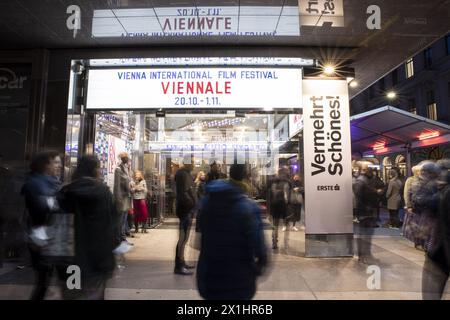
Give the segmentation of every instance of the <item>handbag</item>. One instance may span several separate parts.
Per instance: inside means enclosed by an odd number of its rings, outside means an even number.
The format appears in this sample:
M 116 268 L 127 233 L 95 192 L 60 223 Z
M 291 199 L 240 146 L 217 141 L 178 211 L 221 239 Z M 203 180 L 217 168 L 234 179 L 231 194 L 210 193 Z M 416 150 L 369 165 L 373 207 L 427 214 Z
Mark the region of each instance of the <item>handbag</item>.
M 301 193 L 299 192 L 301 191 L 296 191 L 293 189 L 292 188 L 290 195 L 290 204 L 298 205 L 299 204 L 303 204 L 303 198 Z
M 47 244 L 42 247 L 42 256 L 57 258 L 70 257 L 75 257 L 75 245 L 74 222 L 75 213 L 73 213 L 60 210 L 55 212 L 51 213 L 46 231 L 48 237 Z

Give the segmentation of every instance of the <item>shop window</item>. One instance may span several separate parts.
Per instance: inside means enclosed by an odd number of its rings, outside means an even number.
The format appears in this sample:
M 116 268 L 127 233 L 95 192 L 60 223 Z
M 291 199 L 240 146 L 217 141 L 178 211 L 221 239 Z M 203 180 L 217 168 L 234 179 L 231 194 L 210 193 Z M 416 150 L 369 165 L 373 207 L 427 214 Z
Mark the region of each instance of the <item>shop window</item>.
M 413 76 L 414 76 L 414 63 L 413 58 L 409 58 L 411 59 L 408 59 L 405 65 L 406 73 L 406 77 L 407 79 Z
M 432 120 L 437 120 L 438 118 L 437 111 L 437 107 L 436 103 L 432 103 L 427 106 L 427 117 Z
M 429 48 L 424 51 L 425 66 L 426 68 L 430 68 L 432 64 L 432 48 Z

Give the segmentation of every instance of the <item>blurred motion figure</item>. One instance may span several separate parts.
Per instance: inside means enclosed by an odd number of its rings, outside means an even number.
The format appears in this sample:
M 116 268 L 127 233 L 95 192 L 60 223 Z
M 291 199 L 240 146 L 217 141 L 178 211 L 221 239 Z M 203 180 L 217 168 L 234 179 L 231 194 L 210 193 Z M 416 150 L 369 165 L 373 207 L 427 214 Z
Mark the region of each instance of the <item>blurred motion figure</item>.
M 78 293 L 78 299 L 95 300 L 103 300 L 107 280 L 111 277 L 116 265 L 113 251 L 119 244 L 117 237 L 118 220 L 117 211 L 113 200 L 113 196 L 107 185 L 101 181 L 100 163 L 95 156 L 85 156 L 80 159 L 76 170 L 73 175 L 71 183 L 61 189 L 58 197 L 61 208 L 68 212 L 74 212 L 75 216 L 74 226 L 75 240 L 75 264 L 81 268 L 81 289 Z
M 257 277 L 262 274 L 267 262 L 267 257 L 259 206 L 245 194 L 249 191 L 249 187 L 244 181 L 247 175 L 246 166 L 242 164 L 233 164 L 230 169 L 230 180 L 219 180 L 208 184 L 206 188 L 207 192 L 202 205 L 202 210 L 199 219 L 201 238 L 201 246 L 197 272 L 197 282 L 199 293 L 203 298 L 211 300 L 244 300 L 251 299 L 255 294 Z
M 59 210 L 56 200 L 56 194 L 59 190 L 61 184 L 58 177 L 61 175 L 62 163 L 59 154 L 55 151 L 43 151 L 35 155 L 32 160 L 30 167 L 31 171 L 22 189 L 21 193 L 25 198 L 25 202 L 28 214 L 28 227 L 29 249 L 32 265 L 35 272 L 35 283 L 30 300 L 44 300 L 53 270 L 53 266 L 45 257 L 43 252 L 48 240 L 47 229 L 49 218 L 53 211 Z M 58 275 L 63 278 L 61 270 L 59 270 Z

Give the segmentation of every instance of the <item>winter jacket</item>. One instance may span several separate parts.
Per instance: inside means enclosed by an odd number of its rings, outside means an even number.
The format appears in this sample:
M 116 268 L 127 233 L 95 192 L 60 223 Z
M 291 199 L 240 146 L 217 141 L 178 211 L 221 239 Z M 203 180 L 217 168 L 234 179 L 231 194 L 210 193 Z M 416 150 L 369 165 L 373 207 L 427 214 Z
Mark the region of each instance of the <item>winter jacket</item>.
M 427 181 L 419 177 L 413 184 L 411 188 L 411 200 L 412 206 L 414 213 L 421 214 L 426 213 L 436 218 L 438 210 L 439 202 L 439 194 L 436 180 L 431 180 Z
M 197 282 L 200 295 L 207 299 L 251 299 L 256 291 L 256 277 L 261 274 L 263 269 L 267 262 L 267 256 L 259 207 L 255 202 L 246 196 L 243 189 L 229 181 L 221 180 L 209 183 L 206 188 L 207 194 L 202 202 L 202 211 L 198 218 L 201 232 L 201 247 L 197 271 Z
M 202 199 L 206 192 L 206 182 L 204 181 L 199 181 L 197 185 L 197 198 L 198 200 Z
M 385 183 L 377 176 L 375 175 L 371 177 L 373 178 L 368 178 L 368 184 L 371 189 L 375 192 L 375 196 L 373 193 L 369 198 L 368 200 L 369 202 L 369 206 L 373 208 L 378 208 L 381 201 L 384 195 L 382 195 L 378 194 L 377 190 L 382 189 L 380 190 L 385 190 L 386 186 Z
M 438 215 L 436 220 L 436 226 L 432 231 L 436 233 L 433 237 L 436 243 L 433 247 L 434 250 L 426 252 L 428 255 L 439 268 L 447 275 L 450 273 L 450 172 L 445 176 L 446 184 L 439 192 L 439 196 Z
M 133 181 L 131 183 L 131 187 L 133 195 L 133 199 L 137 200 L 146 199 L 148 190 L 147 187 L 146 182 L 144 179 L 136 183 L 137 182 Z
M 114 198 L 118 209 L 120 213 L 123 212 L 127 212 L 131 207 L 131 190 L 130 185 L 131 181 L 131 177 L 129 169 L 125 164 L 121 164 L 114 170 Z
M 182 168 L 177 171 L 175 176 L 176 190 L 176 213 L 177 217 L 182 218 L 189 214 L 196 205 L 197 200 L 196 193 L 196 189 L 193 177 L 190 173 L 186 168 Z
M 216 180 L 222 179 L 220 172 L 216 171 L 217 172 L 210 171 L 206 176 L 206 183 L 208 183 L 212 182 Z
M 413 176 L 409 177 L 408 177 L 405 183 L 404 190 L 404 195 L 405 207 L 408 208 L 412 208 L 411 195 L 412 187 L 415 182 L 417 179 L 417 177 Z
M 376 188 L 370 185 L 370 181 L 368 177 L 364 175 L 360 175 L 353 183 L 353 190 L 355 198 L 355 208 L 357 212 L 358 216 L 362 217 L 371 216 L 373 209 L 377 207 L 378 195 Z
M 74 225 L 75 233 L 75 260 L 77 265 L 81 268 L 83 277 L 100 276 L 106 276 L 111 275 L 115 267 L 115 259 L 112 251 L 118 246 L 116 239 L 118 224 L 118 217 L 112 194 L 107 186 L 100 181 L 89 177 L 84 177 L 73 181 L 72 183 L 62 188 L 58 195 L 58 201 L 61 208 L 68 212 L 74 212 L 75 216 L 75 221 Z
M 439 218 L 441 229 L 440 227 L 441 236 L 440 238 L 442 242 L 441 244 L 444 257 L 445 261 L 447 268 L 450 268 L 450 176 L 448 176 L 447 180 L 447 185 L 441 192 L 440 202 L 439 207 Z
M 28 221 L 29 227 L 33 228 L 47 225 L 49 216 L 55 206 L 56 197 L 55 196 L 61 185 L 57 178 L 47 175 L 34 173 L 29 175 L 20 193 L 25 197 L 25 202 L 29 217 Z
M 403 185 L 402 181 L 398 178 L 394 178 L 389 181 L 388 188 L 386 193 L 387 203 L 387 209 L 390 210 L 397 210 L 401 208 L 402 199 L 401 195 L 402 185 Z
M 288 213 L 288 206 L 291 200 L 290 198 L 292 190 L 292 186 L 289 180 L 281 178 L 276 178 L 269 184 L 270 207 L 270 211 L 273 218 L 285 218 Z

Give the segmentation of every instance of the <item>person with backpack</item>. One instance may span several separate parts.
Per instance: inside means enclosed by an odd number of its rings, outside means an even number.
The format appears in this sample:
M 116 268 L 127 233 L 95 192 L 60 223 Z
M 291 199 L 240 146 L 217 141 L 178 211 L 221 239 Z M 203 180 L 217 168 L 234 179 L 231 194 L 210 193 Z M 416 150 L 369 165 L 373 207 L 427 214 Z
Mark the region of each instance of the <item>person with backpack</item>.
M 270 213 L 273 219 L 273 223 L 272 246 L 274 250 L 278 249 L 278 232 L 280 220 L 286 220 L 288 213 L 288 206 L 290 202 L 290 198 L 292 189 L 292 186 L 289 180 L 289 171 L 287 167 L 283 166 L 279 170 L 277 175 L 274 180 L 270 183 L 269 188 L 269 201 Z

